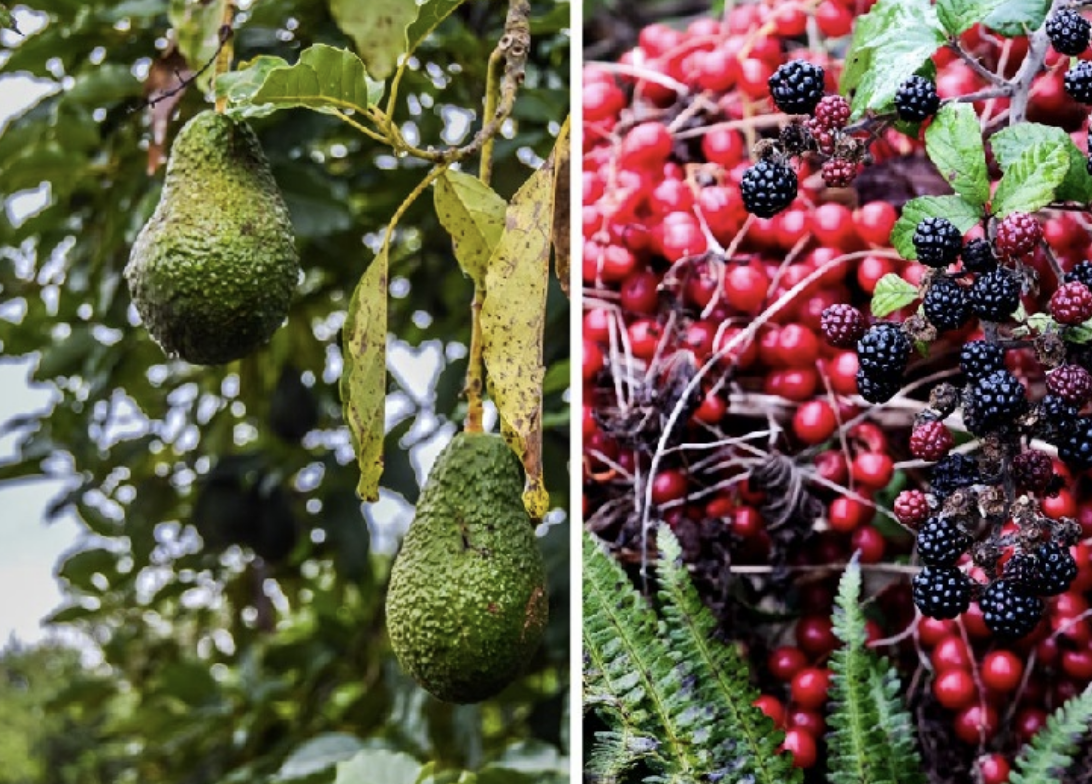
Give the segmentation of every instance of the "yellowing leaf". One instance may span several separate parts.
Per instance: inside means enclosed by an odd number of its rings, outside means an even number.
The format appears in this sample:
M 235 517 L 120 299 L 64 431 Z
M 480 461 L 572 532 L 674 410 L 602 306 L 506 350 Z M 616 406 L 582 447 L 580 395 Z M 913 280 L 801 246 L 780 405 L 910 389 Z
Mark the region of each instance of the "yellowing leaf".
M 570 231 L 571 215 L 570 206 L 572 201 L 570 197 L 571 169 L 570 118 L 567 117 L 560 131 L 554 147 L 556 175 L 554 188 L 553 237 L 556 275 L 565 294 L 569 296 L 570 270 Z
M 533 518 L 540 519 L 548 509 L 549 500 L 542 479 L 541 434 L 543 365 L 542 351 L 552 223 L 554 178 L 554 159 L 552 154 L 550 160 L 519 189 L 508 208 L 504 232 L 490 260 L 486 278 L 486 293 L 481 313 L 484 358 L 491 394 L 501 416 L 505 438 L 522 461 L 527 477 L 524 495 L 525 506 Z
M 480 179 L 471 175 L 449 169 L 444 172 L 436 182 L 434 194 L 435 207 L 439 221 L 452 237 L 455 255 L 461 267 L 477 286 L 483 286 L 490 258 L 502 234 L 505 224 L 506 202 Z
M 376 257 L 365 272 L 353 293 L 343 331 L 343 366 L 340 387 L 345 419 L 348 424 L 361 473 L 356 493 L 365 501 L 377 501 L 379 481 L 383 470 L 383 457 L 386 368 L 385 356 L 387 331 L 388 257 L 385 248 Z

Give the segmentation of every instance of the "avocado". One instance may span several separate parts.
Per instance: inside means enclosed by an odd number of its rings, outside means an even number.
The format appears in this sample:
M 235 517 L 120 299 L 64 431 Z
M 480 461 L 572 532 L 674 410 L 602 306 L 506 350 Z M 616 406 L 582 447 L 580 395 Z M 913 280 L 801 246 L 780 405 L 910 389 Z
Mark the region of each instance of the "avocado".
M 160 201 L 135 241 L 125 273 L 134 305 L 148 330 L 166 352 L 194 364 L 218 365 L 246 356 L 268 341 L 285 319 L 299 275 L 299 262 L 287 209 L 256 136 L 247 124 L 209 110 L 197 114 L 181 129 L 172 146 Z
M 479 702 L 500 692 L 522 672 L 542 640 L 547 618 L 548 604 L 544 562 L 534 534 L 534 526 L 522 502 L 523 474 L 519 461 L 500 436 L 481 433 L 458 433 L 440 454 L 421 493 L 414 518 L 394 563 L 386 602 L 388 634 L 400 665 L 423 687 L 441 700 L 459 703 Z

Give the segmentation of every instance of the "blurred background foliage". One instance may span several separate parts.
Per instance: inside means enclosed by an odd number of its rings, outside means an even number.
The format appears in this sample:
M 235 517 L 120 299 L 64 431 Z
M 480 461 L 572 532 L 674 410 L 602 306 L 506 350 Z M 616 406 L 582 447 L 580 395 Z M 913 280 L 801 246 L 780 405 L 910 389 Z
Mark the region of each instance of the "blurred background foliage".
M 390 214 L 426 171 L 422 163 L 398 157 L 331 117 L 296 109 L 253 122 L 292 214 L 305 275 L 287 323 L 263 351 L 218 369 L 170 361 L 139 326 L 122 277 L 131 242 L 157 201 L 163 171 L 149 173 L 149 112 L 141 105 L 148 76 L 170 45 L 169 0 L 55 1 L 10 8 L 35 22 L 25 36 L 2 32 L 0 75 L 30 76 L 52 88 L 48 95 L 2 126 L 0 147 L 0 350 L 5 358 L 34 358 L 30 382 L 55 389 L 52 408 L 6 421 L 2 432 L 17 441 L 16 458 L 0 466 L 0 485 L 47 476 L 66 480 L 49 515 L 75 514 L 87 534 L 57 569 L 68 600 L 49 620 L 85 638 L 82 660 L 63 648 L 8 649 L 0 660 L 0 782 L 333 782 L 333 763 L 367 750 L 398 768 L 386 781 L 417 780 L 412 760 L 433 762 L 420 781 L 456 781 L 464 768 L 483 781 L 567 781 L 568 651 L 568 303 L 553 283 L 548 303 L 544 464 L 555 508 L 542 528 L 551 586 L 551 624 L 546 642 L 522 679 L 497 698 L 478 706 L 450 706 L 431 698 L 403 675 L 389 650 L 382 611 L 389 565 L 432 457 L 460 424 L 471 290 L 425 197 L 403 219 L 392 252 L 386 459 L 381 502 L 363 507 L 353 493 L 358 474 L 338 400 L 339 332 L 352 288 L 372 257 Z M 479 125 L 485 63 L 504 26 L 504 5 L 477 1 L 463 4 L 415 54 L 398 118 L 408 139 L 438 145 L 466 143 Z M 493 185 L 507 199 L 548 152 L 568 108 L 569 5 L 555 0 L 535 0 L 532 61 L 509 128 L 496 146 Z M 290 61 L 314 42 L 351 47 L 324 3 L 264 0 L 242 7 L 234 43 L 237 60 L 272 53 Z M 192 87 L 181 98 L 169 137 L 206 102 Z

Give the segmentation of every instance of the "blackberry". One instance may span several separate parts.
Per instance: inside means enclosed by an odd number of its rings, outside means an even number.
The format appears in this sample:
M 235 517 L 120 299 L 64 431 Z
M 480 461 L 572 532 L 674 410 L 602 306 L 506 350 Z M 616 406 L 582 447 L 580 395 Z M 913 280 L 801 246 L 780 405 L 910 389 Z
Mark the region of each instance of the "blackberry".
M 1078 417 L 1070 423 L 1068 428 L 1057 428 L 1062 431 L 1057 434 L 1054 442 L 1058 449 L 1058 456 L 1071 468 L 1082 471 L 1092 466 L 1092 417 Z
M 1059 397 L 1067 403 L 1079 409 L 1092 397 L 1092 375 L 1084 368 L 1078 365 L 1068 364 L 1059 367 L 1047 375 L 1046 384 L 1049 391 Z
M 771 96 L 779 109 L 788 114 L 798 115 L 811 114 L 823 97 L 825 90 L 824 84 L 825 73 L 823 68 L 801 59 L 796 59 L 783 64 L 770 76 L 767 82 Z
M 917 225 L 912 240 L 918 260 L 925 265 L 936 268 L 943 268 L 954 262 L 959 255 L 962 248 L 962 234 L 956 226 L 943 217 L 929 217 L 921 220 Z
M 928 519 L 929 508 L 925 494 L 918 490 L 903 490 L 896 496 L 893 506 L 894 516 L 899 523 L 911 529 L 916 529 Z
M 1076 562 L 1069 549 L 1054 542 L 1047 542 L 1038 547 L 1035 554 L 1038 562 L 1038 578 L 1032 587 L 1033 591 L 1042 596 L 1056 596 L 1066 592 L 1077 575 L 1078 569 Z
M 1037 626 L 1042 616 L 1044 607 L 1043 601 L 1028 590 L 1011 580 L 1003 578 L 994 581 L 986 588 L 978 602 L 983 614 L 983 619 L 987 627 L 998 637 L 1012 639 L 1024 637 Z
M 848 121 L 851 114 L 850 104 L 843 96 L 836 94 L 824 95 L 814 109 L 814 120 L 816 125 L 829 130 L 835 130 L 843 128 Z
M 1092 104 L 1092 62 L 1084 60 L 1079 60 L 1066 72 L 1063 82 L 1065 91 L 1075 100 L 1084 104 Z
M 864 317 L 859 310 L 850 305 L 839 303 L 828 307 L 821 313 L 820 329 L 827 342 L 832 346 L 840 348 L 853 348 L 864 335 L 867 327 Z
M 926 319 L 941 333 L 958 329 L 964 325 L 970 317 L 971 311 L 964 288 L 950 278 L 942 277 L 933 280 L 926 291 L 923 302 L 923 308 Z
M 774 160 L 762 159 L 745 171 L 740 183 L 740 189 L 745 209 L 750 213 L 762 218 L 770 218 L 785 209 L 796 198 L 798 185 L 797 175 L 791 168 Z
M 958 568 L 925 566 L 912 580 L 912 594 L 914 603 L 925 616 L 937 619 L 953 619 L 967 610 L 970 604 L 970 581 Z
M 1020 287 L 1014 275 L 1007 268 L 997 267 L 991 271 L 978 275 L 967 295 L 968 302 L 975 315 L 984 320 L 996 322 L 1007 321 L 1020 304 Z
M 916 458 L 932 462 L 940 459 L 946 455 L 954 445 L 954 439 L 948 428 L 941 421 L 930 421 L 917 426 L 912 431 L 909 444 L 911 454 Z
M 1038 221 L 1030 214 L 1021 212 L 1013 212 L 1000 221 L 997 227 L 997 233 L 995 245 L 998 252 L 1003 258 L 1014 259 L 1019 259 L 1032 253 L 1042 238 L 1042 228 Z
M 909 338 L 898 325 L 890 323 L 879 323 L 869 328 L 857 343 L 859 367 L 867 373 L 873 381 L 885 376 L 892 377 L 901 376 L 907 365 L 912 346 Z
M 1059 53 L 1070 56 L 1077 56 L 1083 53 L 1088 46 L 1092 27 L 1079 13 L 1069 9 L 1057 11 L 1046 20 L 1045 30 L 1053 48 Z
M 830 128 L 814 117 L 806 119 L 804 124 L 811 135 L 814 148 L 824 155 L 833 156 L 837 139 L 836 131 Z
M 1061 441 L 1065 440 L 1079 422 L 1079 410 L 1060 397 L 1052 393 L 1048 393 L 1038 403 L 1038 413 L 1044 427 L 1039 429 L 1039 434 L 1051 443 L 1058 446 Z
M 1038 558 L 1033 554 L 1019 549 L 1005 563 L 1002 570 L 1002 577 L 1036 594 L 1035 586 L 1039 579 L 1039 565 Z
M 1092 290 L 1082 282 L 1076 282 L 1065 283 L 1056 290 L 1050 299 L 1049 308 L 1052 318 L 1060 324 L 1069 325 L 1077 325 L 1092 318 Z
M 982 238 L 976 238 L 968 242 L 964 247 L 961 255 L 963 270 L 979 273 L 989 272 L 997 267 L 997 260 L 990 242 Z
M 982 478 L 976 460 L 966 455 L 958 453 L 948 455 L 934 465 L 931 472 L 930 481 L 930 488 L 933 494 L 942 500 L 958 489 L 971 486 L 980 482 Z
M 1086 260 L 1082 260 L 1070 271 L 1064 274 L 1064 283 L 1079 282 L 1092 289 L 1092 261 Z
M 967 551 L 972 541 L 971 537 L 953 521 L 942 517 L 932 517 L 919 530 L 917 537 L 918 558 L 926 565 L 936 567 L 954 566 L 957 560 Z
M 1018 488 L 1036 493 L 1041 492 L 1049 486 L 1053 476 L 1053 462 L 1048 454 L 1038 449 L 1028 449 L 1015 456 L 1012 463 L 1013 476 Z
M 821 165 L 821 176 L 826 186 L 833 188 L 844 188 L 849 186 L 856 177 L 858 165 L 854 162 L 844 158 L 830 158 Z
M 973 384 L 965 401 L 964 411 L 966 422 L 970 430 L 973 421 L 975 426 L 971 431 L 977 435 L 982 435 L 988 432 L 1004 430 L 1014 424 L 1014 420 L 1028 410 L 1028 405 L 1026 389 L 1015 376 L 1006 370 L 994 371 Z
M 859 369 L 856 376 L 858 392 L 866 401 L 875 404 L 881 404 L 889 401 L 898 393 L 902 385 L 899 377 L 883 376 L 876 378 L 863 369 Z
M 1004 350 L 998 345 L 982 340 L 975 340 L 965 344 L 960 353 L 960 366 L 964 374 L 972 381 L 980 379 L 993 372 L 1004 368 Z
M 921 122 L 935 114 L 939 107 L 940 102 L 935 83 L 920 75 L 913 75 L 900 84 L 894 98 L 895 108 L 899 119 L 908 122 Z

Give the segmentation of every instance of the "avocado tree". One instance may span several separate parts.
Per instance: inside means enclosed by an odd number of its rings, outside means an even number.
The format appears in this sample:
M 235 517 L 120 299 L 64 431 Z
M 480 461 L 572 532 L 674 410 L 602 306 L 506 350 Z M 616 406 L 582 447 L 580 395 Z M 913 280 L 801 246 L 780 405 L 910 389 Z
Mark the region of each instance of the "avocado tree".
M 246 3 L 146 0 L 119 3 L 57 1 L 0 9 L 0 75 L 26 75 L 49 85 L 50 93 L 2 127 L 0 177 L 8 210 L 0 214 L 0 338 L 3 354 L 30 360 L 31 381 L 57 390 L 51 410 L 17 417 L 4 426 L 17 438 L 17 456 L 0 467 L 0 483 L 46 476 L 67 480 L 49 513 L 74 515 L 87 530 L 84 546 L 57 566 L 68 599 L 49 621 L 84 632 L 99 663 L 71 676 L 48 708 L 90 756 L 78 772 L 43 764 L 43 781 L 553 781 L 567 775 L 568 616 L 566 495 L 568 347 L 563 246 L 550 254 L 555 190 L 564 193 L 569 6 L 562 2 L 464 3 L 454 0 L 310 3 L 276 0 Z M 548 573 L 550 614 L 544 641 L 514 684 L 480 704 L 450 705 L 430 697 L 396 663 L 386 634 L 384 603 L 394 550 L 411 517 L 432 455 L 459 429 L 482 430 L 499 423 L 528 480 L 517 501 L 536 519 Z M 302 271 L 284 324 L 255 352 L 222 365 L 195 365 L 167 355 L 146 331 L 124 275 L 138 233 L 159 202 L 172 143 L 185 121 L 210 110 L 252 128 L 287 207 Z M 515 232 L 534 224 L 534 253 L 515 254 Z M 513 327 L 505 303 L 518 304 L 527 327 Z M 39 206 L 16 211 L 13 195 Z

